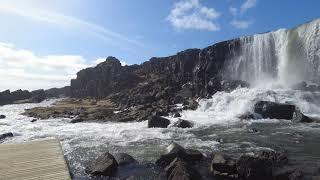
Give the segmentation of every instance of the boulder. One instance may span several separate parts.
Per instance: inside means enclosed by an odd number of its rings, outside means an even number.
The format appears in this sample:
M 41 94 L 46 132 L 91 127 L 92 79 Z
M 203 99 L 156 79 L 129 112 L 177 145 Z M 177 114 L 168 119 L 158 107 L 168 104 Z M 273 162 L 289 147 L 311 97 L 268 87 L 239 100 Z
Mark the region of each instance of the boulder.
M 180 119 L 172 125 L 173 127 L 184 128 L 192 128 L 193 126 L 194 125 L 190 122 L 186 120 Z
M 306 116 L 301 112 L 297 109 L 295 105 L 288 104 L 278 103 L 267 101 L 258 101 L 254 106 L 254 112 L 259 115 L 263 118 L 280 119 L 290 120 L 294 122 L 298 122 L 307 123 L 314 122 L 314 120 Z M 256 118 L 258 116 L 256 115 L 252 115 Z
M 236 160 L 224 155 L 220 154 L 215 154 L 217 155 L 214 155 L 213 159 L 210 165 L 210 172 L 215 176 L 220 176 L 228 178 L 237 178 L 238 176 L 236 166 Z
M 242 178 L 249 180 L 255 180 L 259 179 L 260 180 L 268 180 L 272 179 L 272 162 L 269 161 L 269 160 L 253 156 L 247 155 L 243 155 L 237 160 L 236 165 L 236 167 L 239 177 Z
M 111 153 L 106 152 L 95 160 L 92 165 L 86 168 L 86 173 L 90 174 L 91 175 L 96 175 L 111 176 L 115 173 L 118 167 L 118 164 L 114 157 L 110 154 Z
M 73 119 L 69 122 L 72 123 L 77 123 L 85 121 L 85 119 L 81 117 L 77 117 Z
M 37 119 L 33 119 L 29 122 L 33 122 L 32 123 L 37 121 Z
M 176 112 L 176 114 L 175 112 L 173 116 L 174 118 L 181 117 L 181 114 L 179 112 Z
M 5 133 L 0 135 L 0 140 L 3 140 L 9 137 L 13 137 L 13 133 L 9 132 L 10 133 Z
M 293 114 L 293 116 L 292 121 L 294 122 L 309 123 L 314 122 L 314 120 L 306 116 L 302 113 L 299 111 L 295 111 Z
M 148 120 L 148 128 L 167 128 L 170 123 L 170 120 L 167 119 L 160 116 L 159 116 L 153 115 L 155 116 L 151 116 Z
M 203 154 L 200 152 L 196 150 L 186 149 L 174 142 L 173 141 L 166 149 L 166 153 L 161 155 L 159 159 L 156 162 L 156 164 L 162 167 L 166 167 L 168 165 L 176 158 L 180 158 L 189 163 L 194 163 L 203 159 Z
M 287 164 L 288 162 L 288 157 L 286 156 L 286 152 L 282 150 L 280 151 L 265 150 L 260 152 L 257 155 L 258 158 L 267 160 L 271 162 L 273 166 L 283 166 Z
M 176 158 L 165 168 L 166 174 L 166 176 L 168 180 L 200 180 L 202 179 L 201 175 L 197 171 L 181 158 Z
M 132 156 L 126 153 L 118 153 L 114 155 L 114 157 L 116 160 L 119 166 L 130 164 L 138 162 L 132 157 Z
M 262 116 L 262 118 L 281 119 L 291 120 L 293 118 L 293 114 L 296 110 L 296 109 L 295 105 L 286 104 L 278 103 L 267 101 L 258 101 L 254 106 L 254 112 Z
M 168 144 L 170 145 L 166 147 L 166 152 L 167 154 L 180 153 L 185 153 L 185 149 L 181 146 L 178 144 L 174 142 L 170 143 L 172 144 Z
M 7 117 L 4 115 L 0 115 L 0 119 L 5 119 Z
M 186 153 L 184 157 L 184 158 L 187 162 L 191 163 L 191 164 L 202 160 L 204 156 L 202 155 L 204 154 L 199 151 L 194 149 L 186 149 L 185 151 Z
M 182 104 L 184 105 L 183 109 L 186 110 L 190 109 L 191 110 L 196 110 L 198 106 L 199 105 L 197 101 L 193 100 L 189 100 L 187 101 L 186 101 Z

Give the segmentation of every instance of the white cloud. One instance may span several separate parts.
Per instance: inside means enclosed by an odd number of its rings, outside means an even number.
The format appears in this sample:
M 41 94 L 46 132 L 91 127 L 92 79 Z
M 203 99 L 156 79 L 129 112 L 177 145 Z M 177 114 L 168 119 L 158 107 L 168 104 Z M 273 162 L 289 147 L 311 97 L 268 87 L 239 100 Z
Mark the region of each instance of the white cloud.
M 239 29 L 247 29 L 252 23 L 253 25 L 253 21 L 249 20 L 248 21 L 244 20 L 232 20 L 230 23 L 230 24 Z
M 0 12 L 10 14 L 16 15 L 24 18 L 39 22 L 42 22 L 68 28 L 81 29 L 81 30 L 95 35 L 102 39 L 110 41 L 115 39 L 133 45 L 141 47 L 146 47 L 144 44 L 134 39 L 129 38 L 122 34 L 113 31 L 109 29 L 87 21 L 74 17 L 65 15 L 61 13 L 53 12 L 46 10 L 42 8 L 38 8 L 33 4 L 26 3 L 23 1 L 15 1 L 11 0 L 9 1 L 5 1 L 1 2 L 0 8 Z
M 176 3 L 175 3 L 167 19 L 175 28 L 180 29 L 192 29 L 201 30 L 216 31 L 220 30 L 220 26 L 213 21 L 218 18 L 221 14 L 214 9 L 215 8 L 210 8 L 203 5 L 198 1 L 200 0 L 182 0 Z
M 258 0 L 246 0 L 241 6 L 240 8 L 242 13 L 246 12 L 247 10 L 252 8 L 256 5 L 257 1 Z
M 236 28 L 241 29 L 245 29 L 249 28 L 249 26 L 253 24 L 253 20 L 243 20 L 242 16 L 250 9 L 256 6 L 257 2 L 257 0 L 245 0 L 245 2 L 240 6 L 240 10 L 237 8 L 231 6 L 230 8 L 229 6 L 229 12 L 232 14 L 233 18 L 230 24 Z
M 76 73 L 80 70 L 87 67 L 96 65 L 96 64 L 105 60 L 101 58 L 98 59 L 92 63 L 88 63 L 82 56 L 74 55 L 53 55 L 41 56 L 37 55 L 30 50 L 20 49 L 15 48 L 14 45 L 0 42 L 0 91 L 8 89 L 12 90 L 21 89 L 27 89 L 31 90 L 43 88 L 44 89 L 55 87 L 60 87 L 65 86 L 70 84 L 70 80 L 76 77 Z M 123 61 L 122 64 L 126 64 Z

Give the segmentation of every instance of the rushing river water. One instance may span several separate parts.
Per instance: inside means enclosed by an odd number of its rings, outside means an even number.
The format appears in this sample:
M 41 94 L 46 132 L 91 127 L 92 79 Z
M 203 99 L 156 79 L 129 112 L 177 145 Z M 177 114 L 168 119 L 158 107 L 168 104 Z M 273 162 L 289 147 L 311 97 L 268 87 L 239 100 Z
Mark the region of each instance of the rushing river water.
M 247 121 L 236 118 L 239 114 L 252 109 L 254 102 L 258 100 L 269 100 L 279 102 L 289 102 L 295 104 L 306 114 L 312 117 L 320 117 L 320 93 L 279 89 L 275 90 L 249 89 L 243 88 L 229 93 L 219 92 L 210 99 L 200 101 L 200 107 L 195 111 L 182 111 L 182 118 L 192 121 L 195 127 L 187 129 L 182 129 L 170 127 L 165 129 L 153 128 L 147 128 L 147 121 L 142 122 L 120 123 L 81 123 L 71 124 L 69 119 L 56 119 L 42 120 L 32 123 L 31 118 L 20 115 L 25 109 L 37 106 L 49 106 L 56 100 L 51 100 L 38 104 L 7 105 L 0 107 L 0 113 L 8 117 L 0 121 L 0 133 L 13 132 L 14 137 L 6 139 L 3 143 L 16 143 L 55 138 L 61 141 L 65 155 L 72 173 L 78 177 L 84 177 L 84 167 L 100 154 L 106 151 L 113 153 L 125 152 L 131 155 L 141 162 L 154 162 L 170 142 L 174 141 L 186 147 L 197 149 L 208 154 L 222 151 L 233 155 L 253 152 L 260 149 L 288 149 L 289 165 L 302 167 L 310 174 L 315 173 L 320 165 L 320 124 L 315 123 L 305 124 L 295 124 L 289 121 L 269 119 Z M 171 117 L 171 121 L 177 120 Z M 258 132 L 252 132 L 253 128 Z

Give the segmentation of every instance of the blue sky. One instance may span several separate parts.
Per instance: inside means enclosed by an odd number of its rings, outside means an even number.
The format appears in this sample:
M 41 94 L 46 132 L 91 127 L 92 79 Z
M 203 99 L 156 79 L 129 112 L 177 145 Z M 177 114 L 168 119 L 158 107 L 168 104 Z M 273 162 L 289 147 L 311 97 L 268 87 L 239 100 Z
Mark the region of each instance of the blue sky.
M 9 89 L 34 89 L 68 85 L 70 78 L 74 78 L 76 72 L 80 69 L 94 65 L 110 55 L 118 58 L 126 64 L 131 64 L 144 62 L 154 56 L 167 56 L 188 48 L 203 48 L 217 42 L 245 35 L 264 32 L 281 28 L 293 27 L 300 24 L 320 17 L 320 1 L 316 0 L 137 0 L 27 0 L 0 0 L 0 57 L 0 90 Z

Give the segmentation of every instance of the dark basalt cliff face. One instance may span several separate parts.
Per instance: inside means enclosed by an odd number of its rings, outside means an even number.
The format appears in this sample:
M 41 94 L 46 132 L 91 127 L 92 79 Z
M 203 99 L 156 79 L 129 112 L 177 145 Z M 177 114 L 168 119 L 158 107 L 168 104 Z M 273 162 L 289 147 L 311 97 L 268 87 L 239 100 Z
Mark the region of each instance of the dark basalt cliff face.
M 154 101 L 160 96 L 167 96 L 166 100 L 173 101 L 180 92 L 181 96 L 187 87 L 192 97 L 204 97 L 222 89 L 221 82 L 224 78 L 223 71 L 229 56 L 233 56 L 239 53 L 240 49 L 240 43 L 239 39 L 232 40 L 221 42 L 203 49 L 191 49 L 180 52 L 173 56 L 157 58 L 152 58 L 148 61 L 140 65 L 121 66 L 120 61 L 113 57 L 108 57 L 105 62 L 101 63 L 95 67 L 82 70 L 76 74 L 78 78 L 71 80 L 71 97 L 82 98 L 87 97 L 102 98 L 110 96 L 117 103 L 121 102 L 128 105 L 143 104 L 147 101 Z

